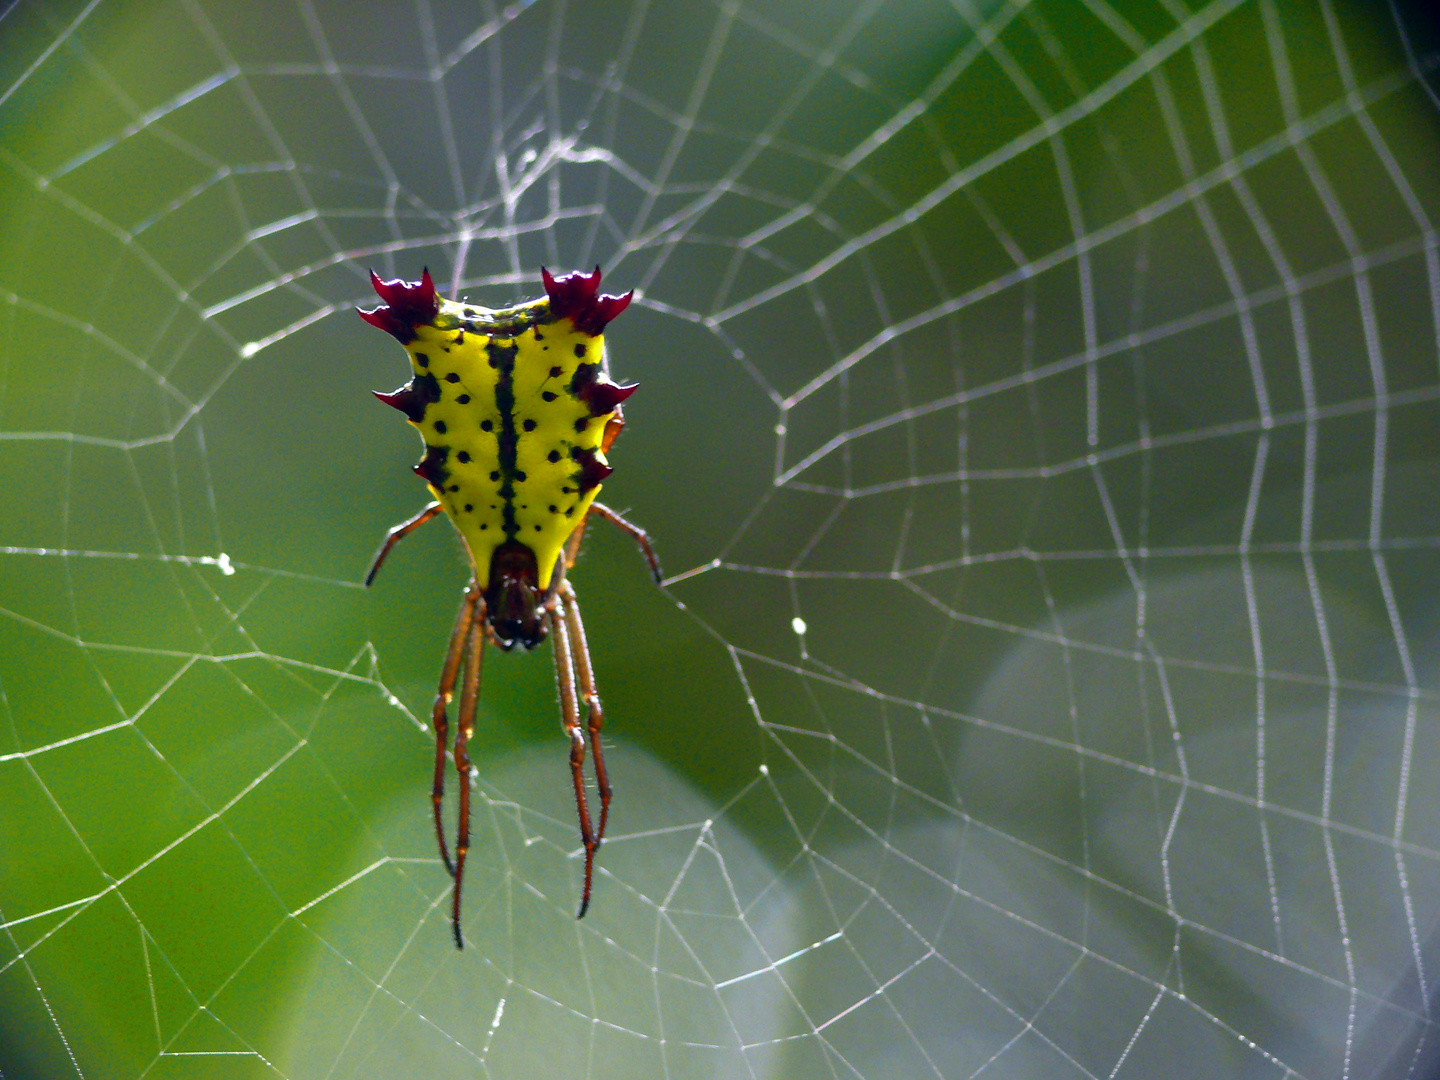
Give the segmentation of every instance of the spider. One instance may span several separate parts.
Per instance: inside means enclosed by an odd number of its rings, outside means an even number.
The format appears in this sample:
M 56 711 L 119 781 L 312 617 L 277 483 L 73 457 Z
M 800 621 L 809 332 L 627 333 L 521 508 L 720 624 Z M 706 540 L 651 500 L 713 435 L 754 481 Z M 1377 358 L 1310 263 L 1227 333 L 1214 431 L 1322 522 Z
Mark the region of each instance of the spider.
M 637 387 L 609 380 L 603 328 L 628 307 L 632 294 L 600 295 L 598 266 L 592 274 L 572 273 L 557 279 L 541 268 L 546 296 L 511 308 L 493 310 L 439 297 L 427 268 L 418 282 L 370 278 L 383 305 L 358 312 L 365 321 L 397 338 L 410 355 L 414 375 L 402 388 L 374 396 L 401 412 L 420 433 L 426 450 L 414 470 L 427 483 L 434 502 L 389 531 L 364 580 L 370 586 L 393 545 L 444 511 L 463 539 L 472 570 L 451 635 L 431 714 L 436 741 L 431 801 L 440 856 L 453 881 L 452 923 L 456 948 L 463 949 L 460 900 L 469 836 L 471 762 L 467 746 L 474 729 L 484 644 L 529 650 L 553 636 L 561 722 L 570 743 L 569 762 L 585 859 L 584 882 L 577 918 L 583 918 L 590 904 L 595 855 L 604 837 L 612 795 L 600 740 L 603 712 L 575 591 L 567 579 L 590 514 L 609 520 L 638 543 L 658 584 L 662 576 L 648 534 L 593 498 L 612 471 L 605 456 L 624 425 L 621 405 Z M 449 720 L 446 711 L 464 669 L 452 754 L 459 786 L 459 817 L 452 863 L 442 813 Z M 595 780 L 600 799 L 598 827 L 592 828 L 583 772 L 586 744 L 581 719 L 581 697 L 593 752 Z

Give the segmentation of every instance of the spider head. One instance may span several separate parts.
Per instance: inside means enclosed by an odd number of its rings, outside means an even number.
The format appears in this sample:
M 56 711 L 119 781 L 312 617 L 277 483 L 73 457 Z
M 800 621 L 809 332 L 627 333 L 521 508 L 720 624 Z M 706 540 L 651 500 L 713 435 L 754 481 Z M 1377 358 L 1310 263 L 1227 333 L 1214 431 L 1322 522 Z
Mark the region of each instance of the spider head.
M 532 649 L 547 637 L 547 626 L 544 617 L 545 592 L 539 589 L 536 555 L 529 547 L 517 541 L 510 541 L 497 546 L 492 555 L 488 587 L 485 595 L 486 619 L 498 646 L 507 652 L 518 645 L 527 650 Z

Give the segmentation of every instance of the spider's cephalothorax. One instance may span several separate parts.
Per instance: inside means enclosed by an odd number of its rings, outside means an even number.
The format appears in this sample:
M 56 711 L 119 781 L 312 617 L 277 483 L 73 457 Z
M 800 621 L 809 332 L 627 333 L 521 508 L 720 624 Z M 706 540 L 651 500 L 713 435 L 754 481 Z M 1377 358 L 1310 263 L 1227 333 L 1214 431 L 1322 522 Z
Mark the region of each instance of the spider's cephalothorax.
M 614 521 L 641 544 L 658 582 L 658 565 L 645 533 L 593 499 L 612 470 L 605 455 L 624 424 L 621 405 L 637 388 L 609 379 L 602 332 L 628 306 L 632 295 L 601 295 L 599 267 L 592 273 L 553 277 L 542 268 L 545 297 L 497 311 L 441 298 L 427 270 L 419 282 L 371 280 L 384 304 L 360 316 L 395 337 L 408 351 L 414 375 L 402 388 L 375 396 L 403 413 L 421 435 L 426 451 L 415 468 L 437 501 L 389 533 L 365 581 L 370 585 L 393 544 L 444 510 L 461 534 L 474 572 L 457 620 L 432 715 L 438 741 L 433 799 L 441 855 L 455 879 L 454 918 L 456 945 L 461 945 L 459 896 L 468 839 L 469 761 L 466 746 L 474 721 L 481 651 L 486 638 L 501 649 L 532 648 L 553 635 L 563 724 L 571 740 L 571 766 L 587 864 L 580 915 L 588 907 L 594 853 L 604 835 L 610 797 L 598 736 L 602 715 L 573 589 L 566 580 L 589 512 Z M 460 775 L 461 822 L 453 867 L 446 846 L 440 815 L 449 702 L 462 667 L 466 671 L 453 753 Z M 580 722 L 580 697 L 584 700 L 602 806 L 598 828 L 591 830 L 581 769 L 586 750 Z

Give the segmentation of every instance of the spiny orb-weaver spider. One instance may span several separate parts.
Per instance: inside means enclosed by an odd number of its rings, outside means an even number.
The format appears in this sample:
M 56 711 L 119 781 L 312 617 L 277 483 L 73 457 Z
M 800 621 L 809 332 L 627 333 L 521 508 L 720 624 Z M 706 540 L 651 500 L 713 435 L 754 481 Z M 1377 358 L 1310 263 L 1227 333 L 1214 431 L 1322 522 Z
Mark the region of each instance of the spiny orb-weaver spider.
M 452 631 L 432 711 L 436 740 L 432 801 L 439 855 L 454 881 L 452 919 L 456 947 L 462 949 L 461 890 L 469 840 L 471 764 L 467 744 L 474 731 L 484 640 L 504 650 L 533 648 L 552 635 L 562 724 L 570 740 L 570 766 L 585 860 L 583 891 L 577 918 L 584 917 L 590 902 L 595 853 L 604 837 L 612 794 L 600 742 L 603 714 L 576 595 L 568 580 L 589 513 L 599 514 L 638 542 L 658 583 L 662 577 L 648 534 L 594 499 L 611 468 L 605 456 L 624 425 L 621 405 L 637 388 L 609 380 L 603 328 L 628 307 L 632 295 L 599 295 L 599 267 L 590 276 L 577 272 L 555 279 L 542 267 L 545 297 L 498 311 L 439 297 L 427 269 L 419 282 L 370 280 L 384 304 L 358 313 L 366 322 L 394 336 L 407 349 L 414 372 L 409 382 L 391 393 L 374 392 L 379 400 L 403 412 L 422 437 L 426 451 L 414 470 L 427 483 L 435 501 L 388 533 L 365 579 L 369 587 L 394 544 L 444 511 L 464 541 L 473 570 Z M 442 817 L 449 702 L 464 668 L 453 753 L 459 788 L 459 818 L 452 864 Z M 581 696 L 584 702 L 601 805 L 598 826 L 593 829 L 585 791 Z

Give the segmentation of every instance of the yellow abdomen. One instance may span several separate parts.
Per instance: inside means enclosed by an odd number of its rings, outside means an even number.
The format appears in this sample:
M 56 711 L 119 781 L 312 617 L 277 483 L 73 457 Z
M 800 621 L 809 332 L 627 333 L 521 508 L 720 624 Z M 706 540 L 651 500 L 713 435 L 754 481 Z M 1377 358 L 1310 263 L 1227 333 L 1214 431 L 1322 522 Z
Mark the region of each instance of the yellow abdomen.
M 399 338 L 410 356 L 414 374 L 407 386 L 379 398 L 404 412 L 425 441 L 425 455 L 416 467 L 465 540 L 479 587 L 487 588 L 492 554 L 499 544 L 517 540 L 536 554 L 539 589 L 546 590 L 566 541 L 583 519 L 610 468 L 601 440 L 634 386 L 616 386 L 606 372 L 603 325 L 625 308 L 630 297 L 598 296 L 599 270 L 592 275 L 544 276 L 548 296 L 511 309 L 493 310 L 436 297 L 428 275 L 403 295 L 364 317 Z M 422 292 L 428 286 L 434 310 Z

